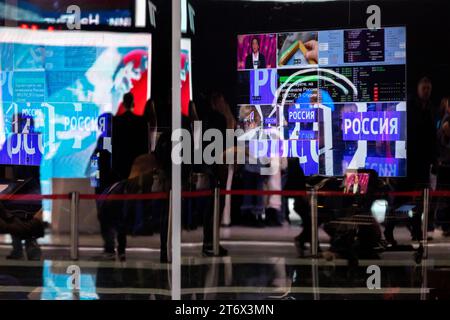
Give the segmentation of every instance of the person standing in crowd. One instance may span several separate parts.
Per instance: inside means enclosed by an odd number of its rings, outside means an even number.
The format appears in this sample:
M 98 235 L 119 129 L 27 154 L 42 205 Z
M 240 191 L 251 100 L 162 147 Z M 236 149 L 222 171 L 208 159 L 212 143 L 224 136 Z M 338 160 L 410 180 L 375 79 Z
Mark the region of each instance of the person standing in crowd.
M 246 60 L 246 64 L 245 62 L 246 69 L 261 69 L 266 68 L 266 62 L 265 57 L 260 51 L 260 44 L 258 38 L 254 37 L 251 41 L 251 52 L 247 55 Z
M 19 166 L 11 166 L 12 176 L 8 177 L 17 183 L 12 189 L 7 188 L 8 192 L 12 194 L 41 194 L 40 179 L 40 171 L 38 166 Z M 11 235 L 12 243 L 12 252 L 5 258 L 15 260 L 20 260 L 24 258 L 31 260 L 41 260 L 41 250 L 37 241 L 37 237 L 21 237 L 13 234 Z M 25 201 L 18 201 L 11 200 L 2 202 L 2 207 L 12 218 L 16 218 L 23 223 L 31 220 L 38 215 L 42 215 L 42 202 L 29 200 Z M 20 113 L 14 113 L 12 121 L 12 131 L 18 134 L 33 134 L 35 125 L 32 117 L 25 116 Z M 25 255 L 24 250 L 23 241 L 25 245 Z
M 42 210 L 40 210 L 34 215 L 28 219 L 25 220 L 18 217 L 12 212 L 6 208 L 0 202 L 0 234 L 9 234 L 19 239 L 34 239 L 39 238 L 44 236 L 45 228 L 45 224 L 42 220 Z
M 163 131 L 157 142 L 154 153 L 156 164 L 156 169 L 154 170 L 153 177 L 154 181 L 152 187 L 152 192 L 169 192 L 171 189 L 171 179 L 172 165 L 171 152 L 172 148 L 171 133 L 170 131 Z M 153 211 L 159 212 L 160 222 L 160 259 L 161 263 L 165 263 L 169 262 L 170 250 L 168 246 L 169 232 L 169 199 L 159 199 L 154 201 Z
M 199 121 L 196 106 L 194 102 L 190 101 L 188 105 L 188 114 L 182 114 L 182 128 L 189 132 L 190 145 L 191 149 L 189 151 L 191 155 L 191 159 L 193 159 L 194 152 L 200 148 L 199 142 L 202 137 L 198 136 L 202 134 L 199 128 L 194 126 L 194 122 Z M 209 197 L 206 198 L 202 197 L 197 199 L 189 198 L 183 198 L 182 201 L 182 223 L 183 227 L 189 230 L 197 229 L 197 207 L 199 211 L 204 210 L 206 202 L 210 201 Z M 192 177 L 197 176 L 195 173 L 198 166 L 188 163 L 184 163 L 181 165 L 182 177 L 182 189 L 186 191 L 191 191 L 195 189 Z
M 110 140 L 112 139 L 112 120 L 113 118 L 111 113 L 104 113 L 98 117 L 98 126 L 104 128 L 99 138 L 98 138 L 96 147 L 91 157 L 91 163 L 87 170 L 87 174 L 92 177 L 95 177 L 95 181 L 93 184 L 96 194 L 101 194 L 114 183 L 120 180 L 116 173 L 112 169 L 112 157 L 111 150 L 109 147 Z
M 447 112 L 448 102 L 449 102 L 447 97 L 443 97 L 439 106 L 434 115 L 435 116 L 434 121 L 435 128 L 438 132 L 440 129 Z M 431 190 L 436 190 L 437 186 L 437 171 L 438 167 L 437 166 L 431 171 L 430 178 L 430 184 Z M 434 211 L 434 218 L 438 212 L 438 208 L 437 206 L 433 206 L 432 210 Z M 439 151 L 439 142 L 437 139 L 437 144 L 436 149 L 438 153 Z M 431 229 L 433 230 L 433 228 L 431 225 Z
M 42 253 L 36 237 L 20 237 L 13 235 L 11 235 L 13 248 L 7 259 L 19 260 L 25 257 L 29 260 L 40 260 Z M 23 183 L 18 191 L 18 194 L 40 194 L 41 192 L 39 177 L 39 168 L 31 166 L 14 166 L 13 171 L 14 179 L 18 181 L 23 179 Z M 42 214 L 42 205 L 41 201 L 8 201 L 4 203 L 5 209 L 21 220 L 28 221 Z M 24 255 L 23 246 L 24 241 L 26 255 Z
M 219 94 L 217 98 L 214 99 L 212 106 L 215 111 L 222 115 L 226 122 L 226 129 L 231 130 L 236 130 L 236 119 L 232 113 L 229 105 L 222 94 Z M 229 226 L 231 223 L 231 195 L 226 195 L 222 214 L 221 226 Z M 234 172 L 234 164 L 227 164 L 227 175 L 226 182 L 221 186 L 227 190 L 230 190 L 232 185 Z
M 304 243 L 310 243 L 312 238 L 311 225 L 311 213 L 309 200 L 306 195 L 302 196 L 294 196 L 294 211 L 301 217 L 302 223 L 302 230 L 299 235 L 295 237 L 294 241 L 299 254 L 302 256 L 306 248 Z M 284 190 L 289 191 L 306 191 L 306 182 L 304 173 L 300 163 L 299 158 L 294 158 L 292 157 L 287 159 L 287 169 L 288 175 Z
M 283 179 L 282 172 L 287 166 L 286 158 L 282 157 L 276 152 L 273 149 L 268 152 L 270 164 L 269 164 L 272 169 L 272 173 L 265 178 L 265 190 L 272 191 L 276 191 L 281 190 L 284 183 Z M 277 194 L 272 194 L 265 197 L 265 225 L 272 227 L 278 227 L 282 226 L 285 219 L 283 209 L 282 196 Z M 265 133 L 269 134 L 272 141 L 279 141 L 279 130 L 274 128 L 265 129 Z
M 8 200 L 6 201 L 0 201 L 0 234 L 11 234 L 13 249 L 6 259 L 12 259 L 16 260 L 25 258 L 23 250 L 23 242 L 25 242 L 25 252 L 27 260 L 40 260 L 42 253 L 36 239 L 44 236 L 47 223 L 43 221 L 43 213 L 41 201 L 35 201 L 31 200 L 23 201 Z M 14 194 L 40 194 L 41 191 L 39 179 L 39 167 L 17 166 L 13 168 L 13 178 L 16 182 L 22 180 L 17 189 L 15 189 Z
M 127 233 L 135 231 L 137 227 L 141 227 L 146 221 L 144 215 L 147 215 L 151 209 L 151 201 L 145 200 L 141 201 L 132 199 L 123 201 L 111 200 L 107 200 L 99 201 L 98 210 L 98 215 L 101 227 L 101 232 L 104 243 L 104 250 L 103 255 L 99 258 L 103 260 L 116 260 L 116 239 L 117 241 L 117 256 L 121 262 L 126 260 Z M 109 195 L 116 194 L 139 194 L 152 192 L 153 182 L 153 175 L 157 167 L 157 162 L 156 157 L 152 154 L 145 154 L 137 157 L 133 163 L 128 179 L 118 182 L 111 186 L 105 193 Z
M 223 94 L 214 91 L 210 96 L 208 103 L 208 107 L 204 115 L 203 122 L 203 130 L 215 129 L 219 130 L 224 138 L 226 137 L 226 130 L 228 126 L 226 109 L 229 108 L 227 103 Z M 203 222 L 203 256 L 213 256 L 213 241 L 214 225 L 213 204 L 212 201 L 207 210 L 204 211 Z M 202 171 L 207 174 L 209 187 L 212 191 L 215 187 L 224 188 L 226 183 L 228 168 L 226 164 L 214 163 L 210 165 L 204 165 Z M 219 256 L 224 256 L 228 255 L 228 251 L 220 245 L 219 252 Z M 222 195 L 220 198 L 219 212 L 222 213 L 224 208 L 224 198 Z M 226 149 L 225 141 L 223 141 L 222 151 Z
M 409 161 L 408 166 L 408 172 L 409 186 L 414 186 L 415 189 L 422 190 L 426 187 L 429 187 L 430 179 L 430 170 L 432 165 L 436 159 L 436 133 L 434 121 L 434 108 L 431 100 L 432 86 L 431 79 L 424 77 L 419 80 L 417 87 L 417 95 L 414 100 L 408 103 L 408 128 L 415 128 L 408 131 L 409 136 L 407 142 L 408 157 Z M 412 234 L 413 240 L 422 240 L 421 222 L 421 218 L 423 210 L 423 203 L 417 200 L 412 220 Z M 430 223 L 433 220 L 429 219 Z
M 437 190 L 450 190 L 450 113 L 449 98 L 446 97 L 441 100 L 441 107 L 445 107 L 445 113 L 440 123 L 440 127 L 437 133 L 438 150 L 437 173 Z M 437 219 L 440 223 L 444 237 L 450 237 L 450 213 L 449 215 L 450 205 L 449 198 L 444 198 L 439 200 L 437 211 Z
M 436 123 L 436 128 L 438 131 L 441 127 L 444 120 L 449 117 L 450 113 L 450 106 L 449 101 L 450 103 L 450 99 L 449 97 L 445 97 L 441 99 L 440 107 L 439 108 Z
M 243 188 L 247 190 L 263 190 L 266 177 L 261 174 L 262 165 L 260 159 L 250 149 L 250 143 L 258 138 L 258 134 L 262 118 L 254 106 L 241 106 L 239 117 L 242 122 L 246 143 L 246 155 L 248 155 L 248 161 L 243 165 L 242 172 Z M 242 217 L 247 225 L 258 227 L 264 227 L 263 215 L 265 206 L 264 201 L 264 197 L 260 195 L 243 195 L 243 202 L 240 209 Z M 253 161 L 249 161 L 251 157 Z
M 134 96 L 130 93 L 126 93 L 123 98 L 123 105 L 125 109 L 124 113 L 113 118 L 112 131 L 112 147 L 114 151 L 112 153 L 112 167 L 121 181 L 128 178 L 134 159 L 140 155 L 148 153 L 148 127 L 146 119 L 133 113 L 134 105 Z

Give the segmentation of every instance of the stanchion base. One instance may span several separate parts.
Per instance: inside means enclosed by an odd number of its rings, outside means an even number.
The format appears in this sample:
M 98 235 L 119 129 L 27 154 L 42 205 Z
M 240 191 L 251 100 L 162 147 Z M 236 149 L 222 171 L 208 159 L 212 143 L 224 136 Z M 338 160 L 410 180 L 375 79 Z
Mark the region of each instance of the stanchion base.
M 414 254 L 414 259 L 416 263 L 417 264 L 421 264 L 423 259 L 424 259 L 424 248 L 422 244 L 420 244 L 419 248 L 417 250 Z

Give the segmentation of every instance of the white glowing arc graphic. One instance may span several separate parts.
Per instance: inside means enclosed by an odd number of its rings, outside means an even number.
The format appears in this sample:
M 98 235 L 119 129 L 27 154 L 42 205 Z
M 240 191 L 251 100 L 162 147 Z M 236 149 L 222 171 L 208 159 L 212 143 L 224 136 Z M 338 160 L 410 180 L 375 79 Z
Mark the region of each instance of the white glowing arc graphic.
M 354 95 L 358 95 L 358 91 L 356 87 L 349 79 L 342 75 L 332 70 L 320 68 L 311 68 L 307 69 L 300 70 L 292 74 L 277 90 L 271 105 L 275 107 L 270 114 L 269 117 L 273 115 L 276 110 L 277 104 L 278 99 L 281 92 L 291 79 L 299 75 L 311 72 L 323 72 L 328 73 L 342 80 L 350 86 L 353 91 Z M 282 102 L 279 106 L 280 110 L 280 115 L 279 128 L 280 130 L 284 121 L 284 107 L 288 94 L 292 88 L 297 84 L 306 81 L 303 79 L 299 79 L 291 84 L 285 92 L 283 96 Z M 322 75 L 318 75 L 319 79 L 330 82 L 342 90 L 346 94 L 348 94 L 348 90 L 341 84 L 330 78 Z M 280 135 L 284 136 L 284 132 Z

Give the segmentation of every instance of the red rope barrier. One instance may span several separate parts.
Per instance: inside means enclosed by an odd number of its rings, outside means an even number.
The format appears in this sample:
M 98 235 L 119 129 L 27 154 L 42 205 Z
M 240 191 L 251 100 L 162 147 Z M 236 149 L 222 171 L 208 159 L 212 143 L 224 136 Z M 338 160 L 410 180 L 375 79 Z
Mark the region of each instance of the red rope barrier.
M 80 194 L 79 198 L 83 200 L 144 200 L 169 199 L 169 192 L 153 192 L 155 193 L 131 194 L 111 194 L 107 195 L 87 194 Z M 311 193 L 307 191 L 284 190 L 244 190 L 220 190 L 220 195 L 233 195 L 237 196 L 252 195 L 260 196 L 279 195 L 288 197 L 305 196 Z M 32 194 L 14 195 L 0 194 L 0 201 L 31 201 L 54 200 L 70 200 L 70 194 L 52 194 L 40 195 Z M 378 193 L 374 195 L 381 196 L 414 197 L 419 197 L 423 195 L 423 191 L 392 191 L 394 192 Z M 214 192 L 211 190 L 204 190 L 200 191 L 182 191 L 182 197 L 189 198 L 212 196 Z M 317 191 L 317 196 L 339 197 L 356 196 L 356 195 L 349 193 L 344 193 L 341 191 Z M 438 190 L 436 191 L 431 191 L 429 195 L 433 196 L 450 197 L 450 191 L 444 190 Z
M 45 195 L 37 194 L 16 194 L 12 195 L 4 194 L 0 194 L 0 200 L 9 201 L 31 201 L 52 200 L 66 200 L 70 199 L 70 195 L 68 194 L 43 194 Z
M 220 190 L 221 195 L 278 195 L 291 197 L 298 196 L 306 196 L 310 193 L 306 191 L 299 191 L 267 190 Z M 359 196 L 351 193 L 345 193 L 342 191 L 317 191 L 317 196 L 342 197 L 348 197 Z M 411 191 L 409 192 L 395 192 L 379 193 L 374 195 L 383 196 L 389 195 L 392 196 L 397 196 L 414 197 L 423 195 L 421 191 Z M 450 195 L 450 191 L 448 194 Z
M 356 196 L 355 194 L 349 193 L 345 193 L 341 191 L 317 191 L 317 195 L 320 196 L 337 197 L 349 197 Z
M 267 195 L 274 195 L 293 196 L 306 196 L 308 192 L 304 191 L 292 191 L 272 190 L 220 190 L 220 194 L 223 195 L 262 195 L 260 196 Z
M 183 191 L 182 193 L 182 197 L 191 198 L 208 196 L 212 196 L 213 194 L 214 193 L 210 190 L 205 190 L 201 191 Z
M 423 191 L 390 191 L 392 192 L 387 192 L 386 195 L 390 196 L 407 197 L 419 197 L 423 195 Z
M 450 191 L 448 190 L 436 190 L 434 191 L 430 191 L 430 195 L 433 196 L 450 197 Z
M 169 193 L 165 192 L 156 192 L 154 193 L 132 194 L 110 194 L 106 195 L 86 194 L 80 194 L 80 199 L 85 200 L 111 200 L 115 201 L 120 200 L 147 200 L 164 199 L 168 199 L 169 197 Z

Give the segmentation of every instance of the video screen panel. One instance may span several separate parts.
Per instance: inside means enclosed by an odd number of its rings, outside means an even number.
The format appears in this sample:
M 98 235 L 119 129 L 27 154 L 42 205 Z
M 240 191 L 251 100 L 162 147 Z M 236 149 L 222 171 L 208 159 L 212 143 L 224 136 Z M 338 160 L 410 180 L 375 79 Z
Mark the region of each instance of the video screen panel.
M 180 73 L 181 81 L 181 109 L 183 115 L 188 116 L 189 114 L 189 102 L 193 99 L 192 76 L 192 70 L 191 47 L 191 40 L 187 38 L 183 38 L 181 41 L 181 75 Z
M 347 172 L 345 176 L 344 183 L 344 192 L 348 194 L 366 194 L 368 190 L 370 175 L 369 173 Z
M 320 31 L 318 35 L 318 57 L 320 66 L 373 65 L 389 65 L 393 64 L 400 65 L 404 65 L 406 61 L 406 28 L 402 27 L 391 27 L 374 30 L 362 29 Z
M 238 70 L 263 69 L 276 68 L 277 50 L 277 34 L 261 34 L 257 35 L 238 35 Z M 249 48 L 254 47 L 253 46 L 258 47 L 258 51 L 253 57 L 250 53 Z
M 391 27 L 374 30 L 362 29 L 286 32 L 280 33 L 238 35 L 238 83 L 237 93 L 238 111 L 251 106 L 262 120 L 256 130 L 271 132 L 272 141 L 274 130 L 278 132 L 275 136 L 281 148 L 266 148 L 268 156 L 298 156 L 306 175 L 321 174 L 331 176 L 342 176 L 349 169 L 375 169 L 380 176 L 398 177 L 406 175 L 406 27 Z M 276 142 L 267 140 L 266 145 Z
M 406 83 L 404 78 L 405 72 L 405 65 L 386 65 L 384 66 L 369 66 L 333 67 L 327 68 L 338 74 L 346 77 L 354 84 L 357 90 L 357 95 L 350 94 L 326 79 L 319 80 L 318 86 L 329 94 L 335 103 L 356 102 L 400 101 L 404 101 L 406 94 Z M 339 81 L 339 78 L 330 74 L 327 78 Z
M 142 115 L 146 101 L 150 95 L 151 34 L 131 34 L 106 32 L 60 31 L 28 30 L 13 28 L 0 28 L 0 163 L 12 165 L 40 165 L 41 180 L 48 180 L 52 178 L 81 178 L 89 176 L 88 170 L 93 152 L 97 144 L 111 153 L 111 117 L 117 113 L 124 94 L 131 91 L 135 96 L 135 112 Z
M 278 42 L 278 68 L 289 68 L 304 67 L 318 64 L 317 58 L 313 57 L 311 53 L 307 51 L 313 47 L 318 39 L 318 32 L 291 32 L 289 33 L 284 33 L 278 34 L 277 44 Z

